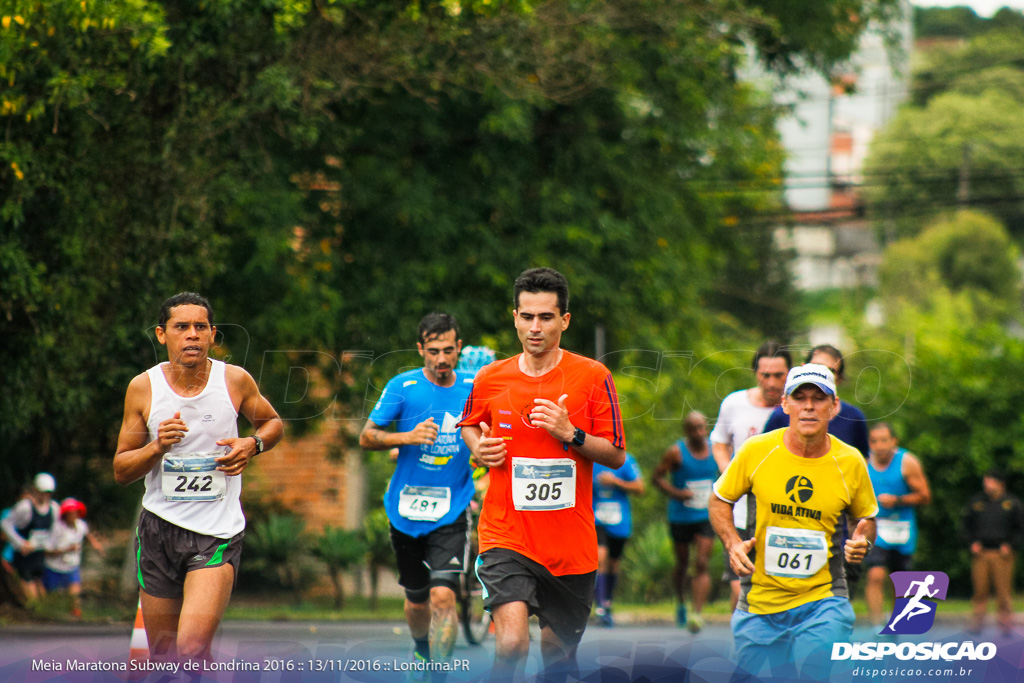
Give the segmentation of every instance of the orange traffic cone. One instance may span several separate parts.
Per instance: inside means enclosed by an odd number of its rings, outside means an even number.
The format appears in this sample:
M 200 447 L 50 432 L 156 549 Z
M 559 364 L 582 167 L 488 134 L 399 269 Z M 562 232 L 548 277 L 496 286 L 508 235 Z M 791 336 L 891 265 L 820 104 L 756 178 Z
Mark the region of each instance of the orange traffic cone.
M 130 642 L 129 660 L 134 661 L 144 661 L 148 660 L 150 654 L 147 636 L 145 629 L 141 607 L 141 598 L 140 598 Z

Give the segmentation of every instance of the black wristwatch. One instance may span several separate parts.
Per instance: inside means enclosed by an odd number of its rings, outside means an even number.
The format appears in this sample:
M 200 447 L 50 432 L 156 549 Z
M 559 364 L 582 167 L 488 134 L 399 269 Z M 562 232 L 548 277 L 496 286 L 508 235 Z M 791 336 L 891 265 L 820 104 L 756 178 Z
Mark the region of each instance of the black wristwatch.
M 578 448 L 583 446 L 586 438 L 586 433 L 580 428 L 576 427 L 574 433 L 573 437 L 569 445 Z
M 264 443 L 262 439 L 257 435 L 252 435 L 252 437 L 256 443 L 256 454 L 261 454 L 264 450 Z

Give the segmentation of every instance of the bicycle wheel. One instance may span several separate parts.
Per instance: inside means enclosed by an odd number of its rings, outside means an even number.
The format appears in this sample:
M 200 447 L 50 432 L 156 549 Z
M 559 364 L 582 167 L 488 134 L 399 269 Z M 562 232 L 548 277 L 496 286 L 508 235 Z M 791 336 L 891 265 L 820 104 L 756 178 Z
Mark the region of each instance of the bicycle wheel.
M 475 568 L 472 563 L 468 570 L 463 574 L 462 585 L 462 594 L 460 602 L 460 616 L 466 641 L 471 645 L 479 645 L 487 636 L 491 622 L 490 615 L 483 607 L 483 589 L 476 575 Z

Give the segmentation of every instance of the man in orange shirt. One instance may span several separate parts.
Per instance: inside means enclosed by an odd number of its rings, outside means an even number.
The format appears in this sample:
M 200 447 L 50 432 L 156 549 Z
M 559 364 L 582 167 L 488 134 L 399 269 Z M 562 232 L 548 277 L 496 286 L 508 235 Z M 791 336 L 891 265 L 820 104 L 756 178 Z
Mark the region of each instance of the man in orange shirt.
M 597 545 L 592 503 L 592 466 L 595 461 L 614 469 L 624 464 L 625 443 L 616 391 L 610 372 L 601 364 L 560 348 L 560 336 L 569 324 L 567 280 L 551 268 L 536 268 L 524 272 L 515 280 L 513 318 L 524 352 L 506 360 L 494 362 L 479 372 L 464 410 L 463 436 L 477 462 L 490 468 L 490 483 L 479 524 L 480 553 L 475 569 L 485 588 L 485 605 L 491 612 L 496 635 L 494 677 L 515 677 L 529 650 L 528 617 L 536 613 L 541 623 L 541 651 L 547 671 L 576 672 L 575 651 L 589 618 L 597 567 Z

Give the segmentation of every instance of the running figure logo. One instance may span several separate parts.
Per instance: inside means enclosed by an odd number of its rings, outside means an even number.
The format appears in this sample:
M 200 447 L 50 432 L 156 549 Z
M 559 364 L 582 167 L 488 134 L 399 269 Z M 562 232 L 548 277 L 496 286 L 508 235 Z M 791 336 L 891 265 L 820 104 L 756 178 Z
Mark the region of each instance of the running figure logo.
M 949 581 L 948 576 L 942 572 L 923 572 L 908 571 L 890 573 L 897 596 L 890 621 L 879 634 L 897 634 L 914 635 L 926 633 L 933 626 L 937 607 L 936 600 L 945 600 Z

